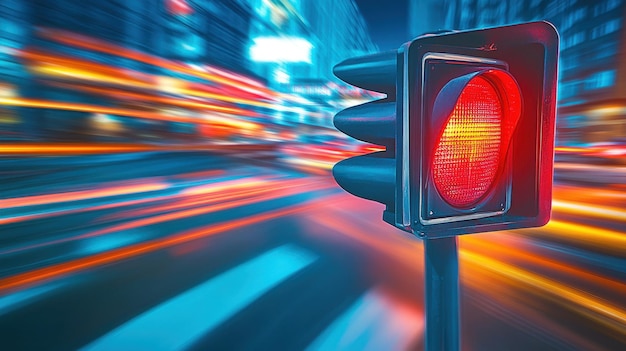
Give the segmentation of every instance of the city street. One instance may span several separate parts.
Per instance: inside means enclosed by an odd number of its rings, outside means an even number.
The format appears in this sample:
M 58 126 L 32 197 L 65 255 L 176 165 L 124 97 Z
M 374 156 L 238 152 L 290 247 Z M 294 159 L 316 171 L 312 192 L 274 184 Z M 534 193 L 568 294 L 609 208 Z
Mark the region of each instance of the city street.
M 367 0 L 112 0 L 3 0 L 0 11 L 0 351 L 96 350 L 107 351 L 241 350 L 402 351 L 623 351 L 626 345 L 626 1 L 490 0 L 401 0 L 390 2 Z
M 276 160 L 256 160 L 189 151 L 92 155 L 88 156 L 2 158 L 0 170 L 0 339 L 5 350 L 179 350 L 382 350 L 421 349 L 423 341 L 423 259 L 421 242 L 381 221 L 383 206 L 348 194 L 337 186 L 329 172 L 301 173 Z M 626 348 L 626 209 L 626 187 L 562 181 L 555 184 L 552 222 L 542 228 L 480 234 L 459 237 L 462 293 L 462 350 L 617 350 Z

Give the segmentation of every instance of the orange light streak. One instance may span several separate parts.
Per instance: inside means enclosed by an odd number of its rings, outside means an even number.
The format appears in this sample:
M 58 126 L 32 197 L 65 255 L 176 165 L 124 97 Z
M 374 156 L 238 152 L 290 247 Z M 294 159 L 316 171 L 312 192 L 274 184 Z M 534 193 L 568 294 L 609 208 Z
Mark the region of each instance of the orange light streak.
M 0 280 L 0 294 L 53 279 L 57 279 L 64 275 L 75 273 L 106 264 L 111 264 L 115 262 L 169 247 L 214 235 L 226 231 L 301 212 L 319 206 L 319 201 L 333 201 L 333 196 L 329 196 L 322 199 L 318 199 L 314 202 L 307 203 L 231 221 L 195 229 L 171 236 L 125 247 L 71 261 L 42 268 L 8 277 Z
M 167 213 L 153 217 L 145 218 L 109 227 L 93 232 L 67 238 L 59 239 L 0 252 L 0 254 L 12 253 L 31 249 L 89 238 L 103 235 L 123 230 L 126 230 L 173 220 L 186 218 L 201 214 L 205 214 L 222 210 L 248 205 L 252 203 L 270 200 L 286 196 L 292 195 L 303 189 L 287 190 L 285 189 L 296 188 L 308 184 L 307 191 L 312 191 L 327 188 L 329 186 L 311 185 L 313 183 L 302 180 L 286 186 L 281 181 L 281 191 L 276 191 L 276 184 L 270 184 L 264 189 L 242 190 L 237 195 L 229 194 L 224 194 L 220 196 L 213 195 L 213 198 L 204 197 L 203 201 L 196 201 L 195 204 L 212 205 L 199 208 L 193 208 L 183 211 Z M 139 216 L 149 214 L 150 211 L 137 210 L 139 211 L 126 212 L 125 217 L 129 216 Z M 185 196 L 182 194 L 174 194 L 176 195 L 164 196 L 154 200 L 159 200 Z M 195 203 L 185 202 L 179 205 L 183 208 L 193 206 Z M 271 195 L 260 196 L 270 191 Z M 168 205 L 156 209 L 167 209 Z M 115 219 L 120 219 L 124 217 L 112 217 Z M 234 201 L 241 198 L 245 199 L 238 201 Z M 233 201 L 228 204 L 224 201 Z
M 522 263 L 529 263 L 543 268 L 547 268 L 563 274 L 567 274 L 580 280 L 593 283 L 613 291 L 626 290 L 626 285 L 597 275 L 576 267 L 558 262 L 542 256 L 533 253 L 525 248 L 524 240 L 516 236 L 497 236 L 491 235 L 489 239 L 467 236 L 462 238 L 461 243 L 462 248 L 477 254 L 485 254 L 494 259 L 510 261 L 517 260 Z
M 161 196 L 150 198 L 131 200 L 111 203 L 94 206 L 87 206 L 79 208 L 64 209 L 57 211 L 24 215 L 19 215 L 12 217 L 0 219 L 0 225 L 21 222 L 38 219 L 57 216 L 64 214 L 85 212 L 108 209 L 119 207 L 141 204 L 174 197 L 176 195 L 167 195 L 165 196 Z M 23 249 L 16 249 L 18 250 L 0 251 L 0 255 L 6 253 L 20 251 Z M 35 245 L 27 248 L 33 248 L 43 246 L 48 243 Z
M 117 220 L 126 218 L 143 216 L 155 213 L 169 211 L 182 208 L 191 207 L 200 204 L 206 204 L 232 200 L 239 197 L 251 195 L 268 191 L 275 188 L 277 181 L 272 181 L 266 180 L 262 179 L 245 179 L 234 181 L 221 182 L 216 184 L 211 184 L 185 189 L 169 198 L 182 199 L 178 202 L 143 208 L 132 211 L 127 211 L 103 217 L 108 220 Z
M 0 98 L 0 105 L 19 107 L 42 108 L 94 113 L 99 113 L 148 119 L 175 122 L 212 125 L 219 124 L 231 127 L 252 130 L 257 130 L 261 128 L 260 124 L 238 120 L 232 120 L 223 118 L 210 120 L 196 117 L 188 117 L 168 115 L 158 113 L 119 108 L 101 106 L 88 104 L 52 101 L 47 100 L 16 98 Z M 219 106 L 205 107 L 205 108 L 220 112 L 238 113 L 238 109 Z
M 42 213 L 22 215 L 18 215 L 6 218 L 0 218 L 0 225 L 20 222 L 48 217 L 57 216 L 63 214 L 84 212 L 100 210 L 146 203 L 188 196 L 183 193 L 175 193 L 166 195 L 151 197 L 143 199 L 129 200 L 93 206 L 86 206 L 79 208 L 64 209 L 56 211 Z M 124 211 L 124 216 L 108 216 L 109 220 L 128 217 L 129 213 Z M 210 171 L 208 172 L 202 172 L 202 174 L 209 175 L 213 175 L 223 173 L 219 171 Z M 75 200 L 66 200 L 71 201 L 96 198 L 89 196 L 85 198 L 78 198 Z M 6 251 L 0 251 L 0 254 L 13 252 L 16 250 Z M 59 195 L 57 193 L 53 194 L 42 195 L 53 197 Z M 44 244 L 32 246 L 27 248 L 39 247 L 49 243 L 44 243 Z M 37 203 L 34 205 L 39 205 L 42 203 Z M 17 199 L 25 199 L 23 198 L 14 198 Z M 186 176 L 184 174 L 180 176 Z
M 580 147 L 555 147 L 555 152 L 560 153 L 558 152 L 565 153 L 588 153 L 593 151 L 592 149 Z
M 209 73 L 197 70 L 151 55 L 109 43 L 105 41 L 96 39 L 62 30 L 46 28 L 38 30 L 38 33 L 41 37 L 61 43 L 81 48 L 114 55 L 157 66 L 181 73 L 234 87 L 249 92 L 256 92 L 268 96 L 276 95 L 270 90 L 259 86 L 258 83 L 251 84 L 241 79 L 231 79 L 222 74 Z M 214 70 L 211 72 L 218 72 Z
M 82 144 L 24 144 L 19 144 L 0 144 L 0 154 L 7 155 L 7 154 L 20 155 L 49 155 L 53 154 L 58 155 L 97 154 L 108 153 L 144 152 L 162 150 L 165 148 L 149 145 L 115 144 L 92 144 L 88 145 Z
M 587 310 L 594 313 L 584 313 L 589 317 L 602 324 L 622 334 L 626 335 L 626 312 L 606 302 L 599 299 L 594 296 L 551 280 L 504 263 L 492 258 L 475 253 L 467 250 L 461 249 L 459 255 L 463 263 L 470 266 L 468 269 L 472 270 L 470 276 L 478 275 L 482 272 L 507 278 L 517 283 L 521 286 L 525 286 L 530 288 L 534 291 L 538 290 L 551 297 L 554 301 L 563 305 L 566 307 L 571 308 L 570 304 L 583 307 Z
M 626 191 L 622 190 L 617 190 L 606 188 L 596 188 L 591 191 L 587 188 L 583 188 L 574 186 L 568 186 L 561 184 L 557 184 L 553 189 L 553 198 L 561 201 L 584 202 L 591 205 L 600 204 L 607 205 L 611 204 L 614 206 L 623 207 L 623 204 L 626 203 Z
M 126 78 L 122 78 L 111 75 L 107 75 L 103 73 L 97 73 L 94 71 L 89 71 L 43 63 L 40 63 L 30 68 L 32 71 L 38 74 L 45 75 L 50 75 L 90 81 L 96 81 L 106 83 L 110 83 L 123 86 L 135 88 L 140 88 L 150 90 L 156 90 L 154 84 L 137 80 L 133 80 Z
M 68 84 L 59 83 L 58 85 L 64 87 L 69 87 L 83 91 L 106 95 L 120 99 L 135 100 L 145 102 L 154 102 L 166 105 L 181 107 L 199 110 L 211 110 L 213 107 L 218 106 L 226 108 L 231 108 L 237 111 L 237 116 L 259 117 L 260 115 L 253 111 L 222 106 L 199 101 L 195 101 L 178 98 L 175 98 L 130 92 L 108 88 L 84 86 L 75 86 Z
M 163 214 L 152 217 L 144 218 L 121 224 L 86 234 L 76 238 L 80 238 L 93 237 L 119 231 L 132 229 L 156 224 L 210 213 L 249 205 L 255 203 L 266 201 L 293 195 L 302 191 L 301 184 L 292 185 L 286 186 L 281 183 L 280 190 L 273 187 L 264 192 L 272 192 L 266 195 L 247 197 L 246 198 L 225 203 L 221 203 L 197 208 L 193 208 L 181 211 Z M 308 191 L 320 190 L 328 186 L 316 185 L 318 186 L 310 186 L 305 189 Z M 228 194 L 223 198 L 229 198 Z
M 94 81 L 114 84 L 135 89 L 139 88 L 152 91 L 161 92 L 164 88 L 157 83 L 162 77 L 128 70 L 84 60 L 31 51 L 22 51 L 21 55 L 24 59 L 31 60 L 35 62 L 31 69 L 37 73 L 83 80 Z M 273 105 L 253 100 L 235 97 L 228 95 L 202 92 L 194 89 L 184 89 L 190 83 L 180 78 L 167 77 L 168 81 L 176 84 L 175 91 L 181 94 L 204 97 L 219 101 L 223 101 L 267 107 L 272 107 Z M 161 98 L 163 101 L 185 103 L 198 109 L 199 106 L 190 101 Z M 218 106 L 204 103 L 202 108 L 213 109 Z M 247 111 L 230 107 L 235 111 Z M 131 95 L 133 93 L 125 93 Z
M 598 248 L 608 251 L 615 252 L 622 254 L 626 251 L 626 237 L 625 233 L 593 226 L 584 225 L 575 223 L 552 220 L 539 231 L 533 231 L 532 234 L 525 234 L 526 230 L 519 234 L 531 236 L 542 235 L 553 237 L 557 237 L 568 241 L 572 241 Z
M 135 185 L 111 187 L 102 189 L 85 190 L 69 192 L 30 196 L 14 198 L 0 199 L 0 208 L 8 208 L 41 205 L 82 200 L 132 194 L 161 190 L 168 188 L 171 185 L 161 182 L 155 182 L 150 184 L 139 184 Z
M 23 51 L 22 56 L 27 59 L 33 60 L 37 62 L 32 69 L 36 72 L 42 74 L 109 83 L 130 87 L 162 92 L 164 88 L 157 83 L 161 77 L 133 71 L 122 70 L 118 68 L 81 60 L 38 53 Z M 220 101 L 281 110 L 314 115 L 314 112 L 304 111 L 297 107 L 279 106 L 271 103 L 228 95 L 213 93 L 196 89 L 184 88 L 189 85 L 189 81 L 172 77 L 165 77 L 171 82 L 176 84 L 172 91 L 179 95 L 200 97 Z
M 589 217 L 594 217 L 611 220 L 626 222 L 626 210 L 619 208 L 596 205 L 589 205 L 581 203 L 556 200 L 552 200 L 552 208 L 561 212 L 564 213 L 581 215 Z
M 21 143 L 19 144 L 0 144 L 0 155 L 74 155 L 97 154 L 140 152 L 167 151 L 208 151 L 227 154 L 232 153 L 254 151 L 256 145 L 236 144 L 178 145 L 169 145 L 165 146 L 157 145 L 125 144 L 63 144 Z

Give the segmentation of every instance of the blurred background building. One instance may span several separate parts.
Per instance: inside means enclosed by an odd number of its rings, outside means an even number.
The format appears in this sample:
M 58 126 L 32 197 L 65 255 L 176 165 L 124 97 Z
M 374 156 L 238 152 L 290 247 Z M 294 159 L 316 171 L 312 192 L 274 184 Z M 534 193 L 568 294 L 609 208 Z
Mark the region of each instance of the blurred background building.
M 254 69 L 258 74 L 275 83 L 287 85 L 292 82 L 318 80 L 322 82 L 338 81 L 332 73 L 332 66 L 349 56 L 376 52 L 378 48 L 371 40 L 366 24 L 358 8 L 353 0 L 322 0 L 318 1 L 284 0 L 254 0 L 255 19 L 250 28 L 250 59 L 257 63 Z
M 308 138 L 310 134 L 334 134 L 331 118 L 335 111 L 377 96 L 343 83 L 333 76 L 332 67 L 345 58 L 379 51 L 356 0 L 146 0 L 142 1 L 6 0 L 0 4 L 0 77 L 0 138 L 7 140 L 70 141 L 121 141 L 136 142 L 254 140 Z M 536 20 L 548 20 L 555 24 L 561 35 L 561 50 L 558 124 L 558 145 L 583 145 L 602 142 L 623 142 L 626 131 L 626 61 L 623 48 L 625 32 L 623 23 L 626 7 L 623 0 L 518 0 L 409 0 L 397 3 L 406 8 L 406 39 L 442 29 L 470 29 Z M 369 24 L 383 25 L 372 16 Z
M 623 0 L 606 0 L 594 1 L 572 0 L 453 0 L 444 2 L 411 0 L 410 35 L 415 36 L 440 29 L 471 29 L 537 20 L 548 20 L 556 26 L 561 36 L 559 88 L 559 107 L 557 135 L 559 145 L 574 145 L 612 141 L 623 143 L 626 133 L 626 61 L 624 57 L 624 39 L 626 34 L 623 21 L 626 9 Z
M 333 76 L 332 67 L 344 58 L 378 51 L 370 37 L 364 20 L 353 0 L 330 1 L 270 0 L 210 0 L 82 1 L 9 0 L 0 4 L 0 74 L 0 95 L 5 98 L 0 115 L 1 138 L 10 140 L 61 141 L 141 141 L 162 142 L 179 139 L 236 139 L 240 137 L 263 142 L 267 136 L 265 132 L 279 133 L 287 128 L 295 128 L 296 132 L 315 133 L 319 128 L 332 129 L 331 115 L 345 103 L 346 97 L 371 98 L 367 93 L 342 83 Z M 240 122 L 253 129 L 242 132 Z

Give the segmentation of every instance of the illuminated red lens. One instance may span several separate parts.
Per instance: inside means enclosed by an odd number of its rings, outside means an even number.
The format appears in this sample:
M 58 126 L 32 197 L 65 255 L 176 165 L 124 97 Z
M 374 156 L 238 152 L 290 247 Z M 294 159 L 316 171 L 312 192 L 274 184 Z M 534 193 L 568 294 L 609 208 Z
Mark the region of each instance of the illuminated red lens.
M 433 166 L 433 177 L 434 183 L 439 193 L 447 203 L 456 207 L 470 207 L 483 197 L 490 189 L 497 175 L 503 155 L 503 137 L 508 139 L 508 135 L 503 135 L 503 119 L 505 112 L 511 108 L 508 104 L 504 106 L 496 87 L 487 79 L 480 75 L 471 79 L 462 91 L 439 139 L 434 153 Z M 520 108 L 518 102 L 516 108 Z

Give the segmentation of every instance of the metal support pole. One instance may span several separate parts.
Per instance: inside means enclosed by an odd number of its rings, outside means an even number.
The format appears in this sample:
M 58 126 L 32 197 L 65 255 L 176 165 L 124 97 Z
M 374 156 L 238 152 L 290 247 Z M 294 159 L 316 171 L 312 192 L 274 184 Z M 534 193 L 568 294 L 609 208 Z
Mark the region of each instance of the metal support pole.
M 460 325 L 459 279 L 457 241 L 457 236 L 448 238 L 424 239 L 425 275 L 425 315 L 425 351 L 460 351 Z

